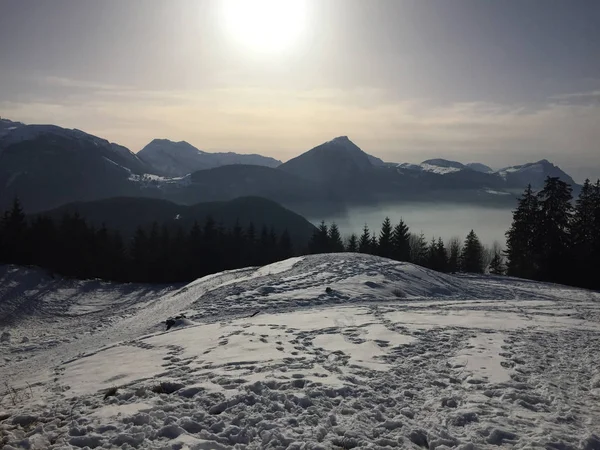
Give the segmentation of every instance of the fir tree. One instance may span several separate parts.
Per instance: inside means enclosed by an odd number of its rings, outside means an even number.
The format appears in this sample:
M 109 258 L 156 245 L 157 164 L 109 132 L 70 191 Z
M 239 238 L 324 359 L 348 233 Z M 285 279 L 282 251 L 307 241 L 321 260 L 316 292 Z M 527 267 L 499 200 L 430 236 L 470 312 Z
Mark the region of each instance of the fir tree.
M 506 233 L 507 241 L 507 248 L 506 253 L 508 261 L 507 268 L 508 275 L 526 278 L 532 278 L 536 276 L 539 262 L 537 252 L 538 232 L 540 213 L 538 200 L 533 191 L 530 184 L 522 196 L 519 200 L 517 208 L 513 213 L 513 221 L 511 227 Z
M 557 177 L 547 177 L 543 190 L 537 195 L 540 206 L 539 225 L 537 252 L 539 256 L 540 279 L 555 282 L 562 282 L 567 281 L 567 276 L 570 266 L 569 258 L 570 254 L 571 236 L 570 236 L 572 204 L 571 186 Z
M 460 261 L 461 271 L 469 273 L 484 273 L 483 252 L 483 247 L 479 239 L 473 230 L 471 230 L 466 239 L 461 254 Z
M 330 246 L 329 229 L 323 220 L 318 227 L 314 232 L 309 244 L 309 252 L 313 254 L 326 253 L 330 252 Z
M 358 240 L 357 235 L 353 233 L 349 238 L 347 243 L 346 250 L 348 252 L 354 253 L 358 252 Z
M 363 232 L 359 240 L 358 246 L 358 250 L 360 253 L 364 253 L 368 254 L 371 253 L 371 234 L 367 224 L 365 224 L 363 230 Z
M 591 287 L 591 282 L 594 277 L 597 270 L 594 264 L 595 236 L 596 205 L 595 188 L 587 178 L 583 186 L 576 204 L 570 230 L 572 242 L 572 253 L 574 265 L 572 272 L 571 280 L 577 284 Z
M 495 251 L 492 259 L 489 266 L 489 270 L 490 274 L 499 275 L 504 275 L 505 271 L 504 263 L 503 260 L 501 252 L 497 251 Z
M 16 264 L 31 264 L 31 259 L 28 238 L 28 226 L 25 215 L 18 198 L 15 198 L 11 209 L 5 213 L 0 225 L 2 231 L 0 235 L 1 240 L 0 247 L 2 248 L 3 258 L 7 261 Z
M 419 236 L 411 234 L 410 239 L 410 262 L 423 266 L 426 266 L 427 262 L 427 253 L 428 247 L 423 232 Z
M 448 269 L 448 254 L 444 244 L 440 237 L 439 239 L 432 238 L 432 240 L 428 248 L 427 253 L 427 261 L 426 263 L 427 267 L 440 272 L 446 272 Z
M 448 246 L 449 249 L 448 264 L 447 270 L 452 273 L 457 273 L 460 269 L 460 255 L 462 251 L 462 247 L 460 239 L 456 237 L 450 239 Z
M 394 228 L 391 239 L 391 258 L 400 261 L 410 261 L 410 234 L 408 226 L 407 226 L 402 219 L 399 224 Z
M 328 247 L 330 252 L 344 252 L 344 247 L 343 242 L 340 234 L 338 226 L 333 222 L 329 228 L 328 238 L 329 243 Z
M 373 233 L 371 237 L 369 252 L 368 253 L 372 255 L 377 255 L 377 253 L 379 249 L 379 244 L 378 239 L 376 233 Z
M 377 255 L 388 258 L 392 257 L 392 244 L 391 246 L 393 230 L 391 222 L 389 218 L 390 217 L 386 217 L 383 223 L 381 228 L 377 250 Z

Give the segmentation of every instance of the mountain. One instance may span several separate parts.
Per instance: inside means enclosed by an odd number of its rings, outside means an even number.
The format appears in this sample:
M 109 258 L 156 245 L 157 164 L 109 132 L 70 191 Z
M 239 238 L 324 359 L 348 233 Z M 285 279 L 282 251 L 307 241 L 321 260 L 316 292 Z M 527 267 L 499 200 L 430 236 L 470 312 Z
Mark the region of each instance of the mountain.
M 0 131 L 0 209 L 4 209 L 17 195 L 29 211 L 33 211 L 55 207 L 68 202 L 91 200 L 121 195 L 139 195 L 139 185 L 132 180 L 132 176 L 141 175 L 149 171 L 149 167 L 133 153 L 124 147 L 75 129 L 67 129 L 51 125 L 24 125 L 19 123 L 3 121 Z
M 600 382 L 599 292 L 500 276 L 442 274 L 414 265 L 371 256 L 345 253 L 293 258 L 262 267 L 217 273 L 185 284 L 155 286 L 66 279 L 32 268 L 0 265 L 0 379 L 8 387 L 0 411 L 4 447 L 10 449 L 136 448 L 247 449 L 487 449 L 530 448 L 596 450 L 600 447 L 598 434 Z M 184 313 L 167 332 L 164 321 Z
M 170 225 L 175 228 L 180 226 L 187 230 L 197 221 L 202 225 L 209 215 L 218 223 L 222 223 L 226 228 L 230 228 L 237 222 L 245 228 L 252 222 L 259 232 L 263 225 L 274 228 L 279 234 L 287 229 L 293 241 L 300 248 L 307 244 L 315 228 L 312 224 L 301 216 L 285 208 L 273 201 L 257 197 L 241 197 L 230 201 L 201 203 L 189 206 L 176 204 L 165 200 L 145 198 L 115 198 L 86 202 L 72 203 L 41 213 L 59 221 L 65 213 L 77 213 L 90 224 L 99 227 L 104 224 L 110 229 L 117 229 L 126 237 L 131 237 L 138 226 L 148 227 L 154 222 Z
M 469 163 L 465 165 L 471 169 L 479 172 L 486 173 L 493 173 L 494 171 L 492 168 L 484 164 L 480 163 Z
M 508 188 L 522 188 L 527 186 L 527 184 L 531 184 L 534 189 L 539 189 L 544 186 L 544 182 L 547 177 L 558 177 L 562 180 L 575 187 L 578 187 L 574 180 L 557 166 L 545 159 L 533 163 L 529 163 L 522 165 L 507 167 L 500 170 L 496 173 L 505 180 Z
M 312 182 L 323 183 L 330 183 L 339 180 L 347 180 L 359 174 L 370 171 L 374 167 L 384 165 L 383 161 L 369 155 L 363 151 L 346 136 L 341 136 L 318 146 L 279 166 L 280 170 Z M 372 163 L 377 160 L 377 164 Z
M 140 151 L 136 155 L 152 168 L 154 174 L 170 177 L 180 177 L 196 171 L 227 165 L 240 164 L 274 167 L 280 166 L 281 162 L 273 158 L 252 154 L 222 153 L 208 153 L 200 150 L 185 141 L 177 142 L 164 139 L 155 139 Z

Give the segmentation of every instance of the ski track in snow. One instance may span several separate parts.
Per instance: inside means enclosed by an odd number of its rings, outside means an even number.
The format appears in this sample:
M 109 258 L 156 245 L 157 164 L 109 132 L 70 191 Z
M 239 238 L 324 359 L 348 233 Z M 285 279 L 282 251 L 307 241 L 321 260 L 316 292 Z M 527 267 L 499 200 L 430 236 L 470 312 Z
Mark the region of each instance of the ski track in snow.
M 7 381 L 0 389 L 0 442 L 6 448 L 168 448 L 213 449 L 445 448 L 470 449 L 489 448 L 600 449 L 600 293 L 560 286 L 502 277 L 444 275 L 416 266 L 363 255 L 341 254 L 295 258 L 258 269 L 250 268 L 209 276 L 184 286 L 155 287 L 53 279 L 36 270 L 11 267 L 0 268 L 0 334 L 8 333 L 0 345 L 0 378 Z M 164 319 L 184 312 L 189 319 L 165 333 Z M 110 388 L 119 388 L 113 396 L 104 397 Z

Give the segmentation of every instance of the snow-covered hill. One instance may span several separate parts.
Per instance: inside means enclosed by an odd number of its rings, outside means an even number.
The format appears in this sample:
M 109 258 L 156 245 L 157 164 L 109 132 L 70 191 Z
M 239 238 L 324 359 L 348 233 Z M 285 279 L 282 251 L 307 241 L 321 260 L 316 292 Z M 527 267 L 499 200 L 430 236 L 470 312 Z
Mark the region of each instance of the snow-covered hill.
M 443 275 L 412 265 L 363 255 L 339 254 L 296 258 L 257 269 L 251 268 L 208 276 L 186 286 L 154 287 L 54 279 L 37 270 L 9 267 L 0 269 L 1 378 L 8 388 L 0 399 L 0 436 L 5 448 L 287 448 L 291 449 L 370 448 L 531 448 L 598 449 L 600 424 L 600 293 L 509 278 Z M 166 332 L 163 320 L 183 313 L 187 316 Z

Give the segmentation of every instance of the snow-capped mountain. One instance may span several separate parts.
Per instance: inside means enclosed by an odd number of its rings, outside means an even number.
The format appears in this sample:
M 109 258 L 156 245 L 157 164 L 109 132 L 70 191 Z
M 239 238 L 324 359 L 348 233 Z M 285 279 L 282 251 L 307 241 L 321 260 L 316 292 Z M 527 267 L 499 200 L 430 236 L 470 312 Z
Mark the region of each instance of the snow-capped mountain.
M 185 141 L 175 142 L 165 139 L 155 139 L 136 154 L 152 168 L 154 173 L 164 176 L 177 177 L 186 175 L 199 170 L 209 169 L 226 165 L 241 164 L 274 167 L 280 166 L 281 162 L 276 159 L 255 154 L 219 153 L 209 153 L 200 150 Z
M 67 129 L 51 125 L 27 125 L 4 121 L 0 137 L 0 209 L 6 207 L 17 195 L 29 211 L 52 208 L 71 201 L 82 201 L 121 195 L 138 195 L 138 187 L 131 180 L 132 175 L 140 175 L 149 171 L 147 165 L 125 147 L 75 129 Z
M 442 274 L 410 264 L 359 254 L 324 254 L 290 259 L 260 268 L 250 268 L 214 274 L 185 285 L 155 286 L 60 279 L 34 269 L 0 265 L 0 361 L 0 395 L 0 431 L 5 448 L 54 449 L 89 448 L 289 449 L 386 448 L 472 449 L 527 448 L 595 450 L 600 448 L 600 368 L 600 293 L 509 277 Z M 168 331 L 165 320 L 177 317 Z
M 522 187 L 530 184 L 535 188 L 539 188 L 544 185 L 544 181 L 548 176 L 553 177 L 558 177 L 572 186 L 576 186 L 575 181 L 567 174 L 558 167 L 547 160 L 544 159 L 537 162 L 503 168 L 496 172 L 500 176 L 505 180 L 510 187 Z

